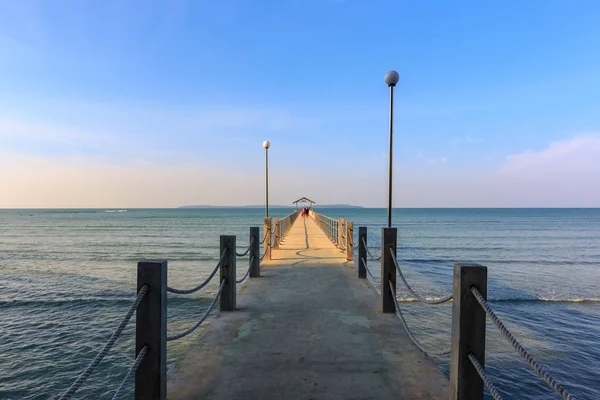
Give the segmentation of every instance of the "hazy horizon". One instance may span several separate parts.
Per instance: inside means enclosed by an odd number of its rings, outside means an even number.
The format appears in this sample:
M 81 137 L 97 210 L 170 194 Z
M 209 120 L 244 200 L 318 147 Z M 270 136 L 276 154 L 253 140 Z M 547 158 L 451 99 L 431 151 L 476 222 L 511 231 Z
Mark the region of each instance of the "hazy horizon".
M 199 207 L 189 207 L 185 206 L 175 207 L 60 207 L 48 208 L 32 207 L 12 208 L 6 207 L 0 208 L 0 210 L 88 210 L 114 210 L 119 209 L 128 210 L 150 210 L 154 209 L 158 210 L 163 209 L 167 210 L 186 209 L 201 209 L 205 208 L 222 209 L 238 208 L 253 209 L 264 209 L 264 206 L 247 206 L 245 205 L 231 206 L 207 205 Z M 600 207 L 445 207 L 441 206 L 439 207 L 393 207 L 393 210 L 412 209 L 600 209 Z M 314 209 L 331 209 L 336 208 L 341 209 L 345 208 L 364 209 L 387 209 L 387 207 L 371 207 L 356 205 L 350 205 L 347 207 L 339 207 L 328 205 L 318 207 L 314 205 Z M 274 205 L 269 207 L 272 208 L 296 208 L 293 206 Z
M 594 51 L 600 39 L 600 3 L 520 2 L 513 0 L 495 4 L 467 0 L 460 6 L 440 1 L 433 4 L 339 0 L 282 1 L 277 3 L 159 2 L 150 6 L 132 2 L 86 2 L 77 6 L 36 1 L 0 3 L 0 208 L 170 208 L 199 203 L 229 206 L 264 203 L 264 140 L 272 141 L 269 153 L 270 203 L 286 204 L 305 195 L 320 203 L 345 203 L 373 207 L 387 207 L 389 89 L 382 80 L 387 70 L 396 68 L 401 78 L 395 90 L 394 153 L 394 208 L 600 208 L 600 52 Z

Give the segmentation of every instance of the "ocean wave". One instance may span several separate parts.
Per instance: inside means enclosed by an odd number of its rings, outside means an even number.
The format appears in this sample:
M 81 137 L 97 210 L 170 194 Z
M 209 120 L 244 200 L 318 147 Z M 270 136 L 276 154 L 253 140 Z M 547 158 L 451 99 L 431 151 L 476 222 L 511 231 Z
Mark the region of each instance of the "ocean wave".
M 568 260 L 540 260 L 532 259 L 528 260 L 522 259 L 488 259 L 478 261 L 486 266 L 490 266 L 498 264 L 525 265 L 537 265 L 560 266 L 595 266 L 600 265 L 600 261 L 596 260 L 578 260 L 574 261 Z M 399 258 L 398 261 L 403 263 L 420 264 L 442 264 L 450 266 L 454 264 L 464 262 L 453 258 Z
M 88 297 L 84 298 L 72 298 L 50 299 L 28 300 L 17 300 L 0 301 L 0 309 L 6 308 L 29 307 L 47 307 L 76 306 L 87 306 L 102 305 L 104 306 L 108 304 L 113 305 L 121 305 L 130 304 L 134 299 L 133 297 L 129 298 L 119 297 L 114 298 L 92 297 Z
M 592 297 L 570 298 L 556 298 L 540 297 L 535 298 L 502 298 L 496 299 L 492 298 L 488 301 L 493 302 L 542 302 L 565 303 L 593 303 L 600 302 L 600 297 Z
M 521 298 L 517 297 L 497 298 L 490 297 L 492 298 L 488 298 L 488 302 L 493 303 L 501 303 L 506 302 L 510 303 L 531 302 L 537 302 L 544 303 L 542 302 L 557 303 L 600 303 L 600 297 L 593 297 L 571 298 L 558 298 L 536 297 L 525 297 Z M 416 298 L 409 297 L 405 298 L 397 298 L 398 302 L 405 302 L 407 303 L 416 302 L 420 301 Z M 439 297 L 424 297 L 424 299 L 429 300 L 435 300 Z
M 113 306 L 130 305 L 134 300 L 136 296 L 132 296 L 98 297 L 94 296 L 88 297 L 71 297 L 48 299 L 43 299 L 21 300 L 19 299 L 0 301 L 0 309 L 27 307 L 44 308 L 67 307 L 94 306 L 102 307 Z M 202 304 L 209 303 L 214 295 L 212 293 L 206 297 L 197 297 L 169 296 L 168 300 L 168 304 L 172 306 L 184 305 L 192 303 Z

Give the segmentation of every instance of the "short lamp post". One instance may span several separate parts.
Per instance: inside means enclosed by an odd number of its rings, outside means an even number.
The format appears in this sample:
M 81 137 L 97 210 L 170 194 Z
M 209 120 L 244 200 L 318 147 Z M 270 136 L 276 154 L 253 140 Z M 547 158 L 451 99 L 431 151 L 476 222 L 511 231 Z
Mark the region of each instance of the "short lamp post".
M 392 180 L 393 158 L 393 104 L 394 88 L 399 80 L 399 76 L 398 72 L 394 70 L 389 70 L 386 74 L 384 79 L 385 83 L 389 86 L 390 90 L 389 122 L 389 169 L 388 192 L 388 228 L 391 228 L 392 224 Z

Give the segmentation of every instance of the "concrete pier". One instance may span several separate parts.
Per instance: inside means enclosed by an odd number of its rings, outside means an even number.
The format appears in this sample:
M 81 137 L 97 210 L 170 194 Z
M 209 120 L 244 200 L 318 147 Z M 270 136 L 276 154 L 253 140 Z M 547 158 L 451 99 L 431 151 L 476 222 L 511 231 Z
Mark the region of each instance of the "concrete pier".
M 449 383 L 435 364 L 412 344 L 395 315 L 380 313 L 381 297 L 365 279 L 358 279 L 355 263 L 346 261 L 346 255 L 332 243 L 311 218 L 299 217 L 272 255 L 272 260 L 261 264 L 261 276 L 248 280 L 237 292 L 237 311 L 223 312 L 200 327 L 198 336 L 185 357 L 179 360 L 175 371 L 168 376 L 168 399 L 449 399 Z

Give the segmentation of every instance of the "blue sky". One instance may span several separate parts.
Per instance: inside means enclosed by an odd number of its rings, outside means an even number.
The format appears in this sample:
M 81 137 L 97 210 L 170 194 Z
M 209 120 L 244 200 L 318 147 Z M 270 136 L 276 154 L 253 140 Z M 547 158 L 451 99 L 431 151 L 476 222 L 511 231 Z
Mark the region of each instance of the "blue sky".
M 426 207 L 511 206 L 600 206 L 600 50 L 600 3 L 593 1 L 517 1 L 487 2 L 322 0 L 234 1 L 34 1 L 0 2 L 0 207 L 166 207 L 187 204 L 260 204 L 263 200 L 264 154 L 261 141 L 270 139 L 271 202 L 285 204 L 305 195 L 319 202 L 386 206 L 388 90 L 382 79 L 387 69 L 396 68 L 402 77 L 396 89 L 394 206 Z

